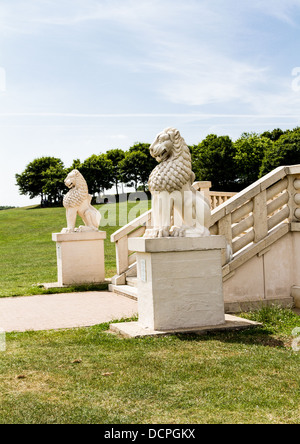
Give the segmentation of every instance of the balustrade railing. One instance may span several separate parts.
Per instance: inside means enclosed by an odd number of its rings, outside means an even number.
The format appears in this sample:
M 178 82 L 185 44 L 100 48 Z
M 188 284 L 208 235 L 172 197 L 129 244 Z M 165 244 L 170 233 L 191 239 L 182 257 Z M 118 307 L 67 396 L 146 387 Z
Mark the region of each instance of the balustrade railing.
M 240 258 L 246 250 L 259 246 L 261 250 L 266 246 L 262 241 L 274 234 L 276 229 L 277 236 L 273 236 L 274 242 L 281 234 L 283 235 L 290 229 L 289 224 L 300 221 L 300 209 L 298 204 L 300 204 L 300 166 L 297 165 L 289 167 L 280 167 L 275 170 L 232 198 L 227 202 L 215 209 L 212 213 L 212 225 L 210 230 L 212 235 L 224 235 L 232 251 L 231 258 L 226 257 L 226 254 L 223 255 L 223 265 L 232 260 Z M 257 247 L 253 252 L 258 253 Z M 267 245 L 270 244 L 270 238 Z

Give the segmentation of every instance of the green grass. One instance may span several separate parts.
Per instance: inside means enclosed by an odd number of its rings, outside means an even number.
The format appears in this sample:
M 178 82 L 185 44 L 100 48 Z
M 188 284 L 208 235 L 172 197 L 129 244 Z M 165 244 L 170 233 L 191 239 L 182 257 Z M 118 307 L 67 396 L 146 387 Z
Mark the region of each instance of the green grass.
M 0 352 L 0 424 L 96 423 L 105 424 L 142 424 L 263 423 L 300 423 L 300 354 L 292 350 L 293 329 L 300 326 L 300 317 L 291 311 L 274 307 L 263 309 L 256 313 L 247 313 L 242 316 L 264 323 L 262 327 L 241 332 L 212 333 L 205 336 L 187 335 L 174 335 L 166 337 L 137 339 L 122 339 L 107 332 L 108 324 L 86 328 L 44 332 L 11 333 L 6 335 L 6 352 Z M 56 281 L 56 258 L 55 245 L 51 239 L 52 232 L 59 232 L 65 225 L 65 211 L 61 208 L 51 209 L 22 209 L 4 210 L 0 212 L 0 297 L 42 293 L 36 283 Z M 113 206 L 102 206 L 100 212 L 111 211 L 109 218 L 111 226 L 106 227 L 107 237 L 105 248 L 107 277 L 115 274 L 115 256 L 114 245 L 110 243 L 110 235 L 117 229 L 120 222 L 113 220 Z M 127 214 L 127 208 L 121 205 L 120 211 Z M 142 211 L 147 209 L 145 202 Z
M 300 389 L 300 354 L 291 350 L 291 330 L 300 325 L 300 318 L 290 311 L 273 308 L 257 313 L 247 314 L 251 319 L 266 320 L 264 327 L 242 332 L 210 334 L 205 336 L 179 335 L 158 338 L 132 339 L 122 339 L 106 332 L 108 325 L 62 331 L 17 333 L 7 335 L 7 351 L 0 353 L 0 423 L 24 423 L 28 424 L 53 423 L 147 424 L 260 423 L 300 423 L 299 399 Z
M 37 284 L 57 281 L 56 248 L 55 244 L 52 240 L 52 233 L 61 231 L 66 225 L 65 208 L 44 208 L 29 207 L 18 209 L 4 210 L 0 212 L 0 297 L 30 295 L 54 292 L 41 289 Z M 142 213 L 148 209 L 148 202 L 142 202 L 138 204 L 129 203 L 127 207 L 125 203 L 114 205 L 102 205 L 97 207 L 102 212 L 102 219 L 110 225 L 99 228 L 107 231 L 107 238 L 105 242 L 105 255 L 106 277 L 112 277 L 116 272 L 115 245 L 110 242 L 110 235 L 120 227 L 119 223 L 123 226 L 126 222 L 127 215 L 133 220 L 138 209 Z M 98 287 L 80 286 L 61 291 L 68 291 L 96 289 L 103 290 L 103 286 Z M 78 217 L 78 225 L 83 223 Z

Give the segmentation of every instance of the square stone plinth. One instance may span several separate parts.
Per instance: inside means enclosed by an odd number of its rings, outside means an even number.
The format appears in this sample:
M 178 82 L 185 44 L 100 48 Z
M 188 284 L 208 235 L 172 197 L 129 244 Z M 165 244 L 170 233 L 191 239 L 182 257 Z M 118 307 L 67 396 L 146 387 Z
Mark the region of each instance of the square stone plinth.
M 222 236 L 212 236 L 203 238 L 167 238 L 155 239 L 135 238 L 129 239 L 129 251 L 137 251 L 138 291 L 138 300 L 139 326 L 153 331 L 172 331 L 192 329 L 201 327 L 222 325 L 225 321 L 225 317 L 222 276 L 221 251 L 226 248 L 226 239 Z
M 101 231 L 97 232 L 54 233 L 51 238 L 56 244 L 57 257 L 58 279 L 58 285 L 60 286 L 103 283 L 105 280 L 104 241 L 106 237 L 106 232 Z

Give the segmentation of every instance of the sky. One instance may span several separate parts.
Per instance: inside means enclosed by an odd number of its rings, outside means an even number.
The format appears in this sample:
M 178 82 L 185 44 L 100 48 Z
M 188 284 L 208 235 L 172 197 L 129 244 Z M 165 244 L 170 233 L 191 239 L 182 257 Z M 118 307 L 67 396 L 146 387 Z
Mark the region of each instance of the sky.
M 33 0 L 0 0 L 0 205 L 26 206 L 40 202 L 20 195 L 15 182 L 15 174 L 22 172 L 33 159 L 44 156 L 60 157 L 67 168 L 75 158 L 83 161 L 92 154 L 98 154 L 114 148 L 127 149 L 136 142 L 152 142 L 160 131 L 169 126 L 178 128 L 188 144 L 197 144 L 209 134 L 228 135 L 235 141 L 243 132 L 261 132 L 275 128 L 292 129 L 300 125 L 300 0 Z

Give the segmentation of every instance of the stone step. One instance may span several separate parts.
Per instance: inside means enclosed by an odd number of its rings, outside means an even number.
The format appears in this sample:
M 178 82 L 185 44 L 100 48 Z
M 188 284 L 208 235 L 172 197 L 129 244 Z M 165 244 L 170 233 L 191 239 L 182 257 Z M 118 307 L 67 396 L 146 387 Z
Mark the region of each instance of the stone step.
M 110 284 L 109 287 L 109 291 L 113 292 L 116 294 L 127 297 L 131 299 L 136 300 L 138 299 L 137 290 L 137 288 L 129 285 L 116 285 Z
M 137 287 L 137 277 L 127 277 L 126 280 L 127 285 L 133 287 Z

